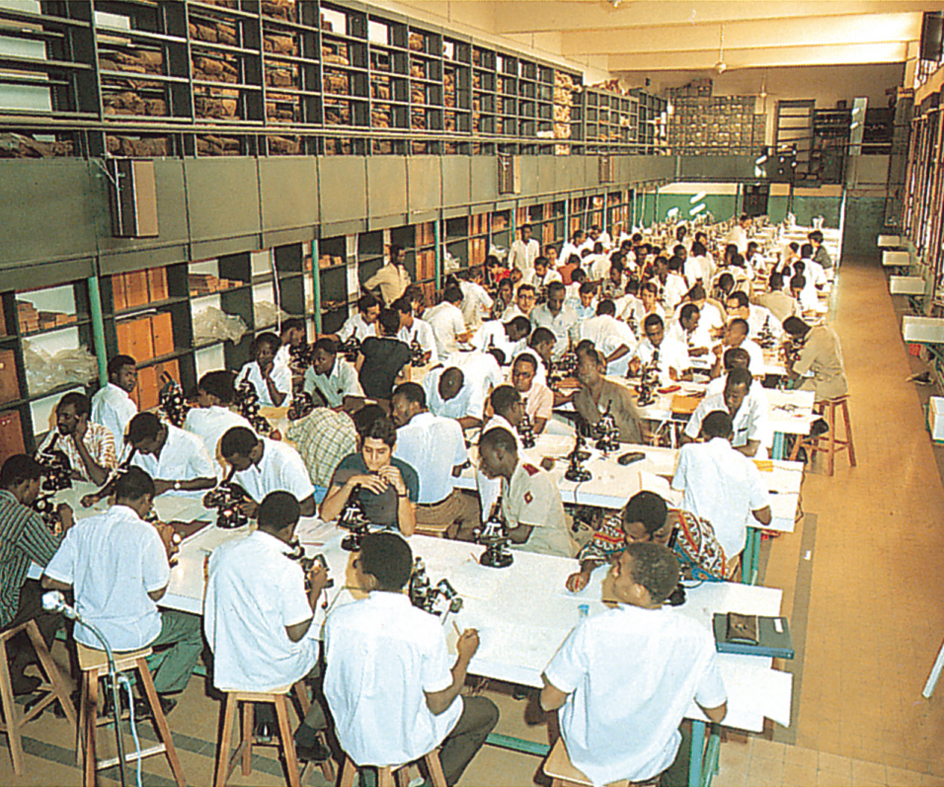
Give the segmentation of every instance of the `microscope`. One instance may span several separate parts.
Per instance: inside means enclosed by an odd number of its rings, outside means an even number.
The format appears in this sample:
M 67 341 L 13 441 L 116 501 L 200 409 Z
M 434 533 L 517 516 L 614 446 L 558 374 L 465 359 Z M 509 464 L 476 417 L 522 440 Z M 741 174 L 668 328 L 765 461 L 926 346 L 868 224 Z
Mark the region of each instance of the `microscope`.
M 569 463 L 564 475 L 565 479 L 579 483 L 587 481 L 592 478 L 591 472 L 583 466 L 583 462 L 589 458 L 589 452 L 584 450 L 584 437 L 579 426 L 575 431 L 575 445 L 573 450 L 568 456 Z
M 762 349 L 771 349 L 775 347 L 776 343 L 776 338 L 770 327 L 770 315 L 768 314 L 760 331 L 757 336 L 756 342 Z
M 575 352 L 571 351 L 566 351 L 558 361 L 552 361 L 547 373 L 548 385 L 556 384 L 560 383 L 563 379 L 574 376 L 576 372 L 578 359 Z
M 55 448 L 56 443 L 62 435 L 57 431 L 49 445 L 46 449 L 37 454 L 36 461 L 42 466 L 43 478 L 41 485 L 42 494 L 38 495 L 31 507 L 42 516 L 43 520 L 52 533 L 61 533 L 61 523 L 53 497 L 59 490 L 73 488 L 71 477 L 72 469 L 70 460 L 64 452 Z
M 619 431 L 614 417 L 611 412 L 612 401 L 608 402 L 606 410 L 593 429 L 599 438 L 595 445 L 596 448 L 606 454 L 610 452 L 619 450 Z
M 348 340 L 340 344 L 337 351 L 344 356 L 349 362 L 355 362 L 360 349 L 360 341 L 356 336 L 352 335 Z
M 272 431 L 272 427 L 266 419 L 260 415 L 259 397 L 254 385 L 250 380 L 245 379 L 236 386 L 236 404 L 241 415 L 246 418 L 258 434 L 265 435 Z
M 358 551 L 363 537 L 369 532 L 370 521 L 366 514 L 360 499 L 360 484 L 353 487 L 339 516 L 337 523 L 339 527 L 350 530 L 350 534 L 343 539 L 341 545 L 345 551 Z
M 232 467 L 227 477 L 203 497 L 202 503 L 205 508 L 215 508 L 217 512 L 216 526 L 222 529 L 234 529 L 242 527 L 248 523 L 248 518 L 242 511 L 238 504 L 249 499 L 242 487 L 232 481 L 236 469 Z
M 302 419 L 312 412 L 315 406 L 311 394 L 304 391 L 299 391 L 294 394 L 291 404 L 287 411 L 287 418 L 291 421 L 296 421 Z
M 159 394 L 159 409 L 167 421 L 177 427 L 182 428 L 190 407 L 187 402 L 182 388 L 178 382 L 165 372 L 162 372 L 160 378 L 162 385 Z
M 443 577 L 434 587 L 430 583 L 422 557 L 416 557 L 408 588 L 408 592 L 411 603 L 416 607 L 434 615 L 443 616 L 459 612 L 463 605 L 463 601 L 449 581 Z
M 416 337 L 415 336 L 410 344 L 411 360 L 411 368 L 418 368 L 423 367 L 426 363 L 426 354 Z
M 521 421 L 517 427 L 517 431 L 519 436 L 522 448 L 527 449 L 533 448 L 536 443 L 533 426 L 527 413 L 523 413 Z
M 294 375 L 299 376 L 303 375 L 312 362 L 313 351 L 313 347 L 305 341 L 297 345 L 289 345 L 289 365 Z
M 637 387 L 638 396 L 637 401 L 638 406 L 643 407 L 650 405 L 655 401 L 655 390 L 659 384 L 658 359 L 655 353 L 650 362 L 643 367 L 641 371 L 640 383 Z
M 485 545 L 486 549 L 479 559 L 479 563 L 484 566 L 494 568 L 504 568 L 510 566 L 513 562 L 513 557 L 509 548 L 509 539 L 505 520 L 501 512 L 501 497 L 495 503 L 487 520 L 473 531 L 476 542 Z

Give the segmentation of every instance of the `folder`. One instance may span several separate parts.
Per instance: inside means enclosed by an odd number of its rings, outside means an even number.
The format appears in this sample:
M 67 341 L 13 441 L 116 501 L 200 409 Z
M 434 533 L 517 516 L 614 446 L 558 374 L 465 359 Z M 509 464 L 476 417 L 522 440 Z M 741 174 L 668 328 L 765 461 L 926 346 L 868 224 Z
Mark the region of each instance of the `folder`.
M 713 617 L 713 627 L 717 652 L 722 653 L 730 653 L 790 659 L 794 659 L 794 650 L 788 620 L 784 617 L 752 616 L 743 616 L 736 613 L 715 613 Z M 752 618 L 757 621 L 755 626 L 757 644 L 752 644 L 742 641 L 732 641 L 728 634 L 729 630 L 728 614 L 741 618 Z M 742 639 L 734 629 L 731 636 L 737 640 Z

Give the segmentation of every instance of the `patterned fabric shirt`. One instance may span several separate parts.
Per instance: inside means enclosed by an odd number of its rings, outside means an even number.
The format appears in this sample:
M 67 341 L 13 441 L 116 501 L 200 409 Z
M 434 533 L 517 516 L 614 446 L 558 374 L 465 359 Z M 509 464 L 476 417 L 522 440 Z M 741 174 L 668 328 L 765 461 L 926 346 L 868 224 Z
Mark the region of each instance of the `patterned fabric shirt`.
M 726 559 L 723 549 L 716 539 L 712 525 L 707 521 L 688 512 L 677 509 L 669 509 L 669 517 L 675 519 L 678 532 L 673 550 L 682 568 L 691 567 L 696 578 L 705 578 L 698 573 L 717 579 L 725 579 L 727 570 Z M 609 561 L 625 549 L 625 536 L 621 523 L 621 512 L 608 512 L 604 517 L 600 526 L 591 539 L 581 550 L 578 556 L 578 561 L 592 560 Z
M 113 433 L 106 427 L 90 421 L 83 441 L 92 459 L 103 468 L 107 470 L 114 468 L 117 462 Z M 85 465 L 76 447 L 73 436 L 60 436 L 54 445 L 54 450 L 60 450 L 67 456 L 70 461 L 72 469 L 83 481 L 90 481 Z M 54 429 L 48 433 L 39 450 L 40 454 L 47 449 L 58 434 L 58 430 Z
M 15 616 L 18 608 L 21 587 L 26 580 L 31 561 L 45 567 L 59 547 L 59 539 L 51 534 L 38 513 L 18 502 L 15 496 L 7 490 L 0 490 L 0 626 L 6 626 Z
M 309 415 L 291 424 L 287 431 L 287 438 L 294 443 L 308 470 L 309 477 L 314 485 L 327 488 L 334 471 L 343 458 L 357 450 L 357 435 L 353 421 L 346 413 L 338 412 L 328 408 L 315 408 Z

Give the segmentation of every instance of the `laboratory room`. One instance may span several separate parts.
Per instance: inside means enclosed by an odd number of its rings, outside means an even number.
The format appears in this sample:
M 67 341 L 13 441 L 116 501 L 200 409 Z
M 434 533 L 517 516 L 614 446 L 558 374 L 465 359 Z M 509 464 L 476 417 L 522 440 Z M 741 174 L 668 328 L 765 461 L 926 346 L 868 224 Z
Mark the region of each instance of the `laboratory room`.
M 939 108 L 944 90 L 944 1 L 789 4 L 700 0 L 0 0 L 0 701 L 0 784 L 12 787 L 241 787 L 831 787 L 944 785 L 944 569 L 944 152 Z

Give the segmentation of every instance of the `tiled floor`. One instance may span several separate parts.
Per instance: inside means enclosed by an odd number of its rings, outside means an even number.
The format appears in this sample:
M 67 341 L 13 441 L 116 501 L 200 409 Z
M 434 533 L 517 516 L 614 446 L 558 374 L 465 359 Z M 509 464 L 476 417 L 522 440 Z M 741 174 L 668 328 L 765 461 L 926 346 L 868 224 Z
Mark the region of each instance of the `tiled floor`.
M 851 470 L 841 457 L 834 478 L 812 471 L 804 484 L 803 508 L 812 515 L 793 533 L 763 545 L 764 584 L 784 588 L 784 610 L 805 642 L 805 651 L 794 665 L 796 700 L 792 727 L 771 729 L 766 736 L 729 735 L 722 748 L 716 787 L 907 785 L 944 785 L 944 684 L 932 701 L 924 700 L 920 693 L 944 634 L 944 570 L 944 492 L 915 390 L 905 379 L 911 371 L 880 267 L 849 262 L 842 268 L 832 320 L 842 339 L 851 390 L 851 408 L 859 466 Z M 193 680 L 170 718 L 189 785 L 211 785 L 220 705 L 206 694 L 204 680 Z M 0 785 L 77 785 L 81 775 L 74 765 L 72 730 L 48 714 L 27 728 L 27 776 L 14 778 L 7 753 L 0 751 Z M 465 787 L 531 786 L 540 770 L 541 758 L 485 747 L 460 782 Z M 546 743 L 547 727 L 526 702 L 514 700 L 507 692 L 488 692 L 503 712 L 497 732 Z M 234 772 L 231 785 L 282 785 L 281 769 L 270 752 L 260 755 L 251 777 Z M 145 784 L 172 785 L 167 764 L 157 758 L 145 761 Z M 313 771 L 306 783 L 324 785 L 319 771 Z M 102 733 L 106 749 L 111 737 Z

